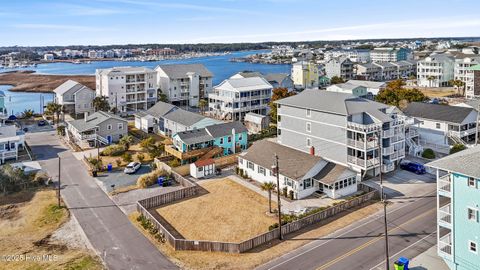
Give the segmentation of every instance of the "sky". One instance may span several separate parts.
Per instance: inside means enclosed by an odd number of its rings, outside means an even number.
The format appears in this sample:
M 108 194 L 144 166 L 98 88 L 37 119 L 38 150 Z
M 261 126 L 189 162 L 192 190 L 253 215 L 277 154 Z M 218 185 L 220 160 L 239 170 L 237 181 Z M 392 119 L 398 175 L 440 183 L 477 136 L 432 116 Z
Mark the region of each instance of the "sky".
M 204 43 L 327 40 L 393 38 L 450 37 L 480 36 L 480 0 L 278 0 L 103 0 L 0 0 L 0 46 L 91 45 L 162 43 Z

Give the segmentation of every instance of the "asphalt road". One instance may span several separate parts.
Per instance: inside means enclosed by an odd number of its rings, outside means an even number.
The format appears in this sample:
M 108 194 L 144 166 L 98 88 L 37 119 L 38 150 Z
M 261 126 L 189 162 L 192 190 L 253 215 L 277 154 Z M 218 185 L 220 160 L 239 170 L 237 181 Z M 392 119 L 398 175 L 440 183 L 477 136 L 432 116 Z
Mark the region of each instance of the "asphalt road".
M 350 225 L 324 238 L 319 238 L 300 248 L 284 255 L 258 268 L 259 269 L 317 269 L 321 270 L 370 269 L 385 269 L 385 247 L 383 217 L 382 212 Z M 436 243 L 436 200 L 435 193 L 431 192 L 428 196 L 413 198 L 396 203 L 387 210 L 390 261 L 391 269 L 393 269 L 393 262 L 401 256 L 412 258 L 425 251 Z
M 37 158 L 52 178 L 57 179 L 58 173 L 58 160 L 57 155 L 61 155 L 61 177 L 62 197 L 70 211 L 76 218 L 94 248 L 100 255 L 109 269 L 179 269 L 171 262 L 131 224 L 129 220 L 108 196 L 98 187 L 93 178 L 89 176 L 81 161 L 77 160 L 68 149 L 60 144 L 54 132 L 43 132 L 41 133 L 27 133 L 27 140 Z

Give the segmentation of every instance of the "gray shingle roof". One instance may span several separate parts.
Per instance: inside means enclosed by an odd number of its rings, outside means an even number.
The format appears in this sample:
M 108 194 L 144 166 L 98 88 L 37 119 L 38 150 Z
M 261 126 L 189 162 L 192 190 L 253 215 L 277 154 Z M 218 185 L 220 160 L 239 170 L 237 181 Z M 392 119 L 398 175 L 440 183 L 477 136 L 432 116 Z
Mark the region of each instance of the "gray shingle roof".
M 56 95 L 62 95 L 69 91 L 73 89 L 74 91 L 74 93 L 84 88 L 86 88 L 93 92 L 93 90 L 73 80 L 68 80 L 62 84 L 55 89 L 53 90 Z
M 462 107 L 458 106 L 453 106 L 434 104 L 425 103 L 417 102 L 411 102 L 404 110 L 404 114 L 408 116 L 413 117 L 428 119 L 447 122 L 461 124 L 467 116 L 473 111 L 473 108 Z
M 196 123 L 205 118 L 205 117 L 202 116 L 198 114 L 181 109 L 177 109 L 175 110 L 170 112 L 164 115 L 163 118 L 183 125 L 188 127 L 191 126 Z
M 158 118 L 163 116 L 172 110 L 177 108 L 176 106 L 169 103 L 161 102 L 163 101 L 158 101 L 156 104 L 146 111 L 146 113 Z
M 202 77 L 213 77 L 213 74 L 202 64 L 170 64 L 168 65 L 159 65 L 156 69 L 161 69 L 171 78 L 173 79 L 184 78 L 188 76 L 186 74 L 190 72 L 194 72 L 198 74 Z
M 342 180 L 346 178 L 347 177 L 356 175 L 357 174 L 353 171 L 344 166 L 336 164 L 332 162 L 330 162 L 318 173 L 313 178 L 319 181 L 324 184 L 331 185 L 340 180 Z
M 232 129 L 235 129 L 235 133 L 238 133 L 247 132 L 247 130 L 245 126 L 240 122 L 238 121 L 234 121 L 236 122 L 232 122 L 219 124 L 208 126 L 205 128 L 209 134 L 210 134 L 215 138 L 223 137 L 224 136 L 231 135 L 232 133 Z
M 127 120 L 121 118 L 113 114 L 101 111 L 94 113 L 90 115 L 85 119 L 79 119 L 67 122 L 71 125 L 79 132 L 87 131 L 96 127 L 101 123 L 109 119 L 114 118 L 112 119 L 117 119 L 118 121 L 127 122 Z
M 448 171 L 455 172 L 471 177 L 480 178 L 480 168 L 479 164 L 480 156 L 480 146 L 470 148 L 456 153 L 432 162 L 427 163 L 426 166 Z
M 267 74 L 263 77 L 269 82 L 275 82 L 279 84 L 283 82 L 289 75 L 285 73 L 270 73 L 268 74 Z
M 305 90 L 299 94 L 276 101 L 279 104 L 303 108 L 308 108 L 314 110 L 337 114 L 348 116 L 348 115 L 375 110 L 377 111 L 388 107 L 387 105 L 373 101 L 357 97 L 350 94 L 318 90 Z
M 204 129 L 197 129 L 193 130 L 181 132 L 180 132 L 176 134 L 184 143 L 188 145 L 193 144 L 205 142 L 214 140 L 214 138 Z
M 254 77 L 263 77 L 263 76 L 260 72 L 248 71 L 242 71 L 244 72 L 239 72 L 238 74 L 245 78 Z
M 276 143 L 266 140 L 261 140 L 253 143 L 253 144 L 242 157 L 246 160 L 250 161 L 265 168 L 270 169 L 273 164 L 275 154 L 278 154 L 279 162 L 280 174 L 295 180 L 300 179 L 306 174 L 319 162 L 323 160 L 321 157 L 311 155 Z

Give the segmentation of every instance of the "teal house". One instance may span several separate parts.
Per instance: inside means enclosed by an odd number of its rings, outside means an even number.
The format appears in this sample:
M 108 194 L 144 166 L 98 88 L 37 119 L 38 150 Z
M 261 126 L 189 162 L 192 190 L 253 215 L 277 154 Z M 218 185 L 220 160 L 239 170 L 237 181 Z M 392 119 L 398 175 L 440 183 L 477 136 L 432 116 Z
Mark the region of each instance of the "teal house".
M 237 121 L 233 122 L 211 125 L 204 128 L 178 132 L 172 136 L 174 149 L 166 149 L 166 151 L 183 160 L 187 159 L 191 162 L 207 153 L 202 153 L 203 150 L 215 149 L 210 157 L 214 155 L 228 155 L 240 152 L 248 148 L 248 137 L 247 128 L 240 122 Z M 174 153 L 179 151 L 181 154 Z
M 429 163 L 426 165 L 437 170 L 437 237 L 438 255 L 443 259 L 450 269 L 461 270 L 480 269 L 480 166 L 480 147 L 473 147 Z

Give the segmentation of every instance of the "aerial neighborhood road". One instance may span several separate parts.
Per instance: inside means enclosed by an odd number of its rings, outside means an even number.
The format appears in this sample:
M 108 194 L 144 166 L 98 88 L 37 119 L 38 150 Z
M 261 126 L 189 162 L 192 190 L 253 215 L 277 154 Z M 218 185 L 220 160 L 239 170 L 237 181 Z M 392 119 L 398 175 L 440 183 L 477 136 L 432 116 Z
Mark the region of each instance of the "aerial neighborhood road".
M 93 247 L 101 257 L 109 269 L 177 269 L 178 267 L 171 262 L 132 225 L 127 217 L 100 188 L 87 173 L 80 161 L 74 157 L 70 151 L 60 143 L 54 132 L 28 133 L 27 140 L 37 158 L 50 175 L 56 179 L 58 175 L 58 154 L 61 158 L 61 172 L 62 198 L 69 209 L 79 223 Z

